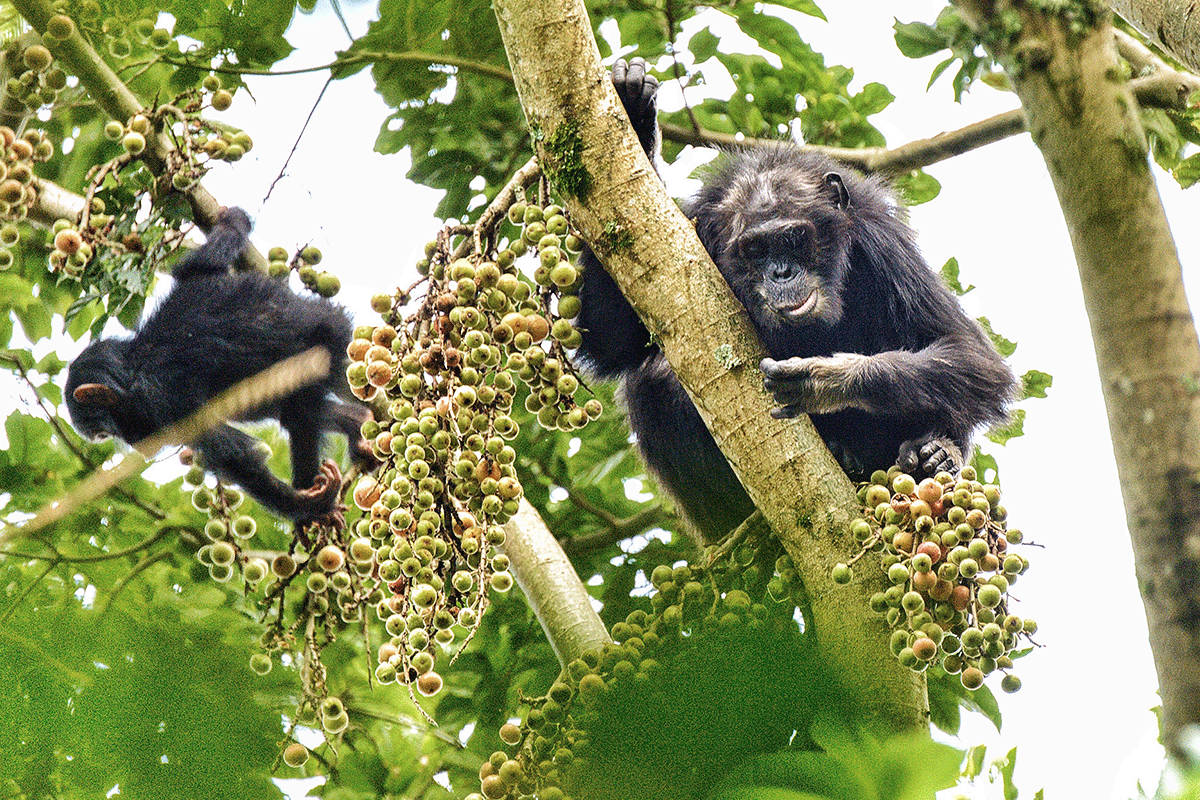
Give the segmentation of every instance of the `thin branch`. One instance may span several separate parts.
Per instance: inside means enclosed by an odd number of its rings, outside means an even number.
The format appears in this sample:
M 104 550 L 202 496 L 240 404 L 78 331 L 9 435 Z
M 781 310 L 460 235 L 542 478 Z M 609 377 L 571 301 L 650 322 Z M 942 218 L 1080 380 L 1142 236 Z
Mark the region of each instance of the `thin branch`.
M 491 230 L 497 220 L 505 214 L 514 201 L 518 193 L 522 192 L 541 175 L 541 169 L 536 158 L 530 158 L 513 176 L 481 214 L 473 227 L 451 228 L 451 234 L 472 234 L 471 238 L 464 239 L 455 250 L 451 260 L 463 257 L 474 247 L 477 252 L 481 253 L 485 251 L 483 240 L 484 233 Z
M 1026 124 L 1023 110 L 1019 108 L 984 119 L 956 130 L 917 140 L 892 148 L 844 148 L 814 145 L 801 145 L 805 149 L 815 150 L 864 171 L 896 174 L 923 168 L 1024 132 Z M 1130 86 L 1142 107 L 1185 110 L 1190 82 L 1198 79 L 1168 68 L 1153 74 L 1130 81 Z M 706 131 L 696 132 L 677 125 L 663 124 L 662 129 L 663 138 L 677 143 L 733 149 L 764 147 L 789 146 L 790 141 L 744 137 Z
M 581 510 L 595 517 L 603 523 L 604 529 L 585 535 L 572 537 L 562 541 L 562 547 L 571 558 L 605 548 L 630 538 L 651 528 L 660 526 L 671 519 L 671 515 L 664 510 L 661 504 L 656 502 L 626 518 L 620 518 L 605 509 L 595 505 L 576 492 L 570 492 L 567 497 L 571 503 Z
M 73 565 L 95 563 L 117 559 L 145 550 L 171 533 L 180 530 L 176 527 L 162 526 L 153 535 L 135 544 L 121 550 L 93 556 L 66 556 L 56 550 L 54 554 L 50 556 L 12 551 L 0 551 L 0 557 L 13 557 L 34 560 L 45 560 L 50 561 L 52 566 L 60 563 Z
M 286 76 L 325 71 L 337 71 L 364 64 L 387 63 L 421 63 L 454 67 L 459 70 L 497 79 L 512 84 L 512 74 L 506 68 L 452 55 L 419 51 L 394 52 L 360 51 L 350 55 L 343 56 L 325 64 L 284 70 L 261 69 L 222 65 L 216 66 L 186 59 L 163 57 L 162 61 L 178 66 L 182 66 L 224 74 L 264 76 Z
M 173 555 L 172 550 L 165 549 L 143 559 L 117 581 L 109 595 L 103 608 L 100 612 L 101 617 L 107 615 L 117 597 L 128 584 L 138 575 L 154 564 Z
M 340 2 L 337 0 L 331 0 L 330 4 L 335 15 L 339 21 L 347 37 L 352 42 L 354 39 L 343 13 Z
M 39 664 L 43 672 L 47 667 L 55 670 L 63 675 L 73 684 L 78 687 L 84 687 L 90 685 L 92 677 L 69 667 L 60 660 L 54 657 L 53 653 L 25 637 L 19 635 L 8 629 L 0 627 L 0 637 L 9 643 L 25 650 L 34 656 L 34 663 Z
M 45 565 L 44 569 L 32 580 L 25 587 L 12 601 L 0 616 L 0 625 L 3 625 L 11 616 L 30 593 L 40 584 L 41 580 L 57 566 L 57 562 L 53 561 Z
M 325 82 L 321 90 L 313 104 L 302 126 L 284 163 L 275 177 L 262 201 L 265 204 L 277 184 L 283 177 L 291 160 L 295 153 L 320 103 L 333 80 L 331 75 Z

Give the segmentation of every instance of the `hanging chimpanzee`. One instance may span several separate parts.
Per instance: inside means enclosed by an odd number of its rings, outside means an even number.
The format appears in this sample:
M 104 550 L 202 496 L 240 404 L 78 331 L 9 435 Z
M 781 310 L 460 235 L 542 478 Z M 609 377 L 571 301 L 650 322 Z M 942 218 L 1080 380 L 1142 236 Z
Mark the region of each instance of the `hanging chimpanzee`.
M 894 197 L 879 179 L 860 176 L 822 155 L 784 145 L 727 153 L 683 210 L 695 223 L 699 237 L 751 319 L 770 357 L 761 362 L 768 389 L 782 406 L 772 414 L 783 418 L 809 412 L 819 433 L 850 477 L 856 480 L 896 464 L 918 477 L 961 467 L 975 429 L 1004 419 L 1017 381 L 981 330 L 924 261 Z M 582 359 L 596 377 L 621 379 L 631 425 L 646 463 L 706 542 L 721 537 L 755 509 L 649 333 L 609 276 L 588 251 L 581 295 Z M 638 59 L 615 64 L 612 78 L 636 132 L 652 162 L 657 152 L 656 81 Z
M 347 435 L 352 455 L 365 466 L 373 466 L 369 447 L 362 441 L 360 426 L 370 413 L 366 408 L 334 398 L 353 325 L 343 309 L 322 298 L 297 295 L 281 282 L 258 272 L 230 272 L 247 243 L 251 224 L 243 209 L 223 209 L 205 244 L 182 259 L 174 268 L 175 285 L 132 338 L 96 340 L 77 357 L 69 369 L 65 399 L 74 425 L 86 438 L 101 439 L 113 436 L 132 444 L 184 419 L 227 388 L 287 358 L 319 345 L 328 349 L 332 368 L 327 376 L 242 415 L 243 420 L 276 418 L 290 436 L 293 487 L 276 478 L 269 470 L 255 438 L 231 426 L 222 424 L 193 442 L 208 469 L 238 485 L 271 511 L 297 521 L 316 519 L 334 511 L 340 492 L 341 476 L 334 461 L 320 462 L 321 434 L 330 429 Z

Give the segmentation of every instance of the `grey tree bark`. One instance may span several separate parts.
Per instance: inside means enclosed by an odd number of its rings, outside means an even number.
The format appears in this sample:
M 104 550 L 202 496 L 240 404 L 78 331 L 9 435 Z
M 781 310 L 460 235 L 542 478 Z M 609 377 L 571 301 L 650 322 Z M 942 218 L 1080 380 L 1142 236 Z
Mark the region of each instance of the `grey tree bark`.
M 1147 616 L 1162 700 L 1165 741 L 1176 756 L 1184 755 L 1178 739 L 1183 727 L 1200 723 L 1200 344 L 1183 289 L 1181 265 L 1148 161 L 1148 150 L 1129 85 L 1121 79 L 1109 12 L 1100 3 L 1081 4 L 1090 14 L 1084 18 L 994 0 L 955 0 L 981 32 L 996 24 L 999 10 L 1019 13 L 1021 26 L 1017 34 L 986 36 L 998 61 L 1003 63 L 1028 117 L 1028 127 L 1050 171 L 1073 244 L 1095 347 L 1139 583 Z

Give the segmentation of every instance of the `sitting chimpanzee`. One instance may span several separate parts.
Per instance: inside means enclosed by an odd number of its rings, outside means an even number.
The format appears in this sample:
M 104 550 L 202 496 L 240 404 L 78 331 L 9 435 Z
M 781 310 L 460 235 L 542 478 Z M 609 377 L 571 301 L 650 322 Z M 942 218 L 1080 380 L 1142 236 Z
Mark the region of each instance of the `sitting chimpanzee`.
M 175 285 L 132 338 L 96 340 L 78 356 L 68 371 L 66 402 L 74 425 L 86 438 L 99 439 L 114 436 L 132 444 L 184 419 L 229 387 L 287 358 L 317 345 L 327 348 L 333 368 L 324 378 L 248 412 L 242 420 L 277 418 L 290 437 L 293 488 L 271 474 L 255 438 L 229 425 L 220 425 L 193 442 L 208 469 L 238 485 L 271 511 L 298 521 L 316 519 L 334 511 L 340 492 L 341 476 L 334 461 L 320 461 L 322 432 L 335 429 L 348 436 L 351 454 L 365 466 L 373 466 L 368 445 L 361 439 L 360 426 L 370 412 L 362 406 L 337 400 L 332 394 L 341 382 L 336 366 L 344 362 L 353 327 L 346 311 L 324 299 L 295 295 L 286 284 L 258 272 L 230 272 L 247 243 L 251 222 L 241 208 L 223 209 L 205 244 L 182 259 L 174 269 Z
M 1017 383 L 977 323 L 971 320 L 921 256 L 896 200 L 878 179 L 861 177 L 822 155 L 784 145 L 727 153 L 684 208 L 709 254 L 748 313 L 770 357 L 761 362 L 767 386 L 782 407 L 772 413 L 785 418 L 808 412 L 826 444 L 853 480 L 896 464 L 918 477 L 961 467 L 976 428 L 1004 419 Z M 751 502 L 646 328 L 590 251 L 581 294 L 582 359 L 597 377 L 621 379 L 631 425 L 649 467 L 706 542 L 722 536 L 754 510 Z M 653 162 L 657 151 L 656 81 L 638 59 L 615 64 L 612 78 L 638 137 Z

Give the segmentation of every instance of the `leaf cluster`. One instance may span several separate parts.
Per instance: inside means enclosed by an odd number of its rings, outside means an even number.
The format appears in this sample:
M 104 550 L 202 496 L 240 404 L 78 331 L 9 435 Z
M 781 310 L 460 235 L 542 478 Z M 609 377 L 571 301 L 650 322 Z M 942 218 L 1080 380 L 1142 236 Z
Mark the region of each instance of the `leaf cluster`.
M 933 25 L 919 21 L 904 23 L 897 20 L 894 26 L 896 44 L 901 53 L 909 58 L 920 59 L 949 50 L 951 54 L 935 66 L 931 74 L 927 87 L 931 87 L 938 78 L 958 61 L 959 67 L 952 77 L 952 86 L 956 102 L 960 102 L 963 95 L 977 79 L 1001 89 L 1007 85 L 1006 79 L 983 49 L 979 38 L 954 7 L 948 6 L 940 12 Z

